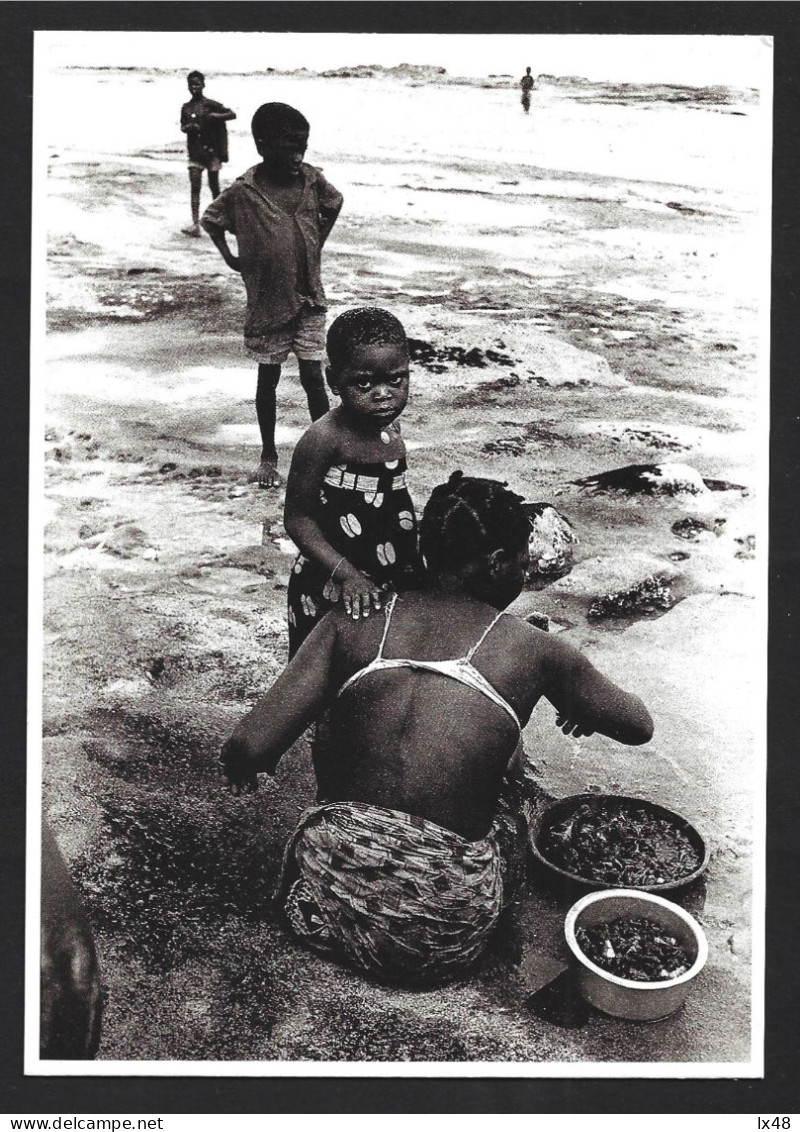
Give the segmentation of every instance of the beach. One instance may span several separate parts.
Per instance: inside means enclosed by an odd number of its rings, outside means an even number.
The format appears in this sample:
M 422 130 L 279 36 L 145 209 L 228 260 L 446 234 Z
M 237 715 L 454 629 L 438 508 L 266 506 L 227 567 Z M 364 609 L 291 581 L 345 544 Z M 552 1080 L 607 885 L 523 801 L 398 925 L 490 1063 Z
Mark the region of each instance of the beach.
M 308 160 L 343 192 L 346 203 L 322 258 L 330 319 L 351 306 L 384 305 L 398 315 L 412 340 L 411 398 L 402 422 L 416 507 L 454 470 L 502 479 L 529 502 L 550 502 L 571 524 L 578 539 L 572 571 L 526 589 L 513 611 L 542 619 L 650 708 L 656 732 L 649 746 L 629 750 L 601 736 L 574 740 L 557 731 L 551 706 L 541 702 L 523 738 L 544 799 L 583 792 L 631 794 L 671 807 L 699 826 L 713 850 L 703 892 L 693 897 L 711 949 L 703 980 L 681 1013 L 651 1028 L 594 1014 L 578 1029 L 542 1020 L 528 1006 L 541 967 L 564 959 L 563 908 L 555 894 L 533 885 L 472 979 L 434 991 L 387 990 L 297 948 L 277 925 L 269 903 L 286 840 L 314 792 L 308 749 L 300 741 L 252 798 L 224 793 L 216 764 L 221 743 L 286 662 L 286 584 L 294 550 L 282 527 L 282 496 L 247 483 L 258 456 L 254 369 L 242 349 L 243 285 L 206 240 L 188 239 L 188 177 L 177 113 L 186 96 L 182 72 L 66 68 L 51 74 L 39 126 L 48 153 L 40 217 L 47 230 L 46 319 L 32 380 L 42 403 L 43 679 L 42 807 L 78 884 L 95 930 L 107 994 L 100 1062 L 742 1063 L 751 1056 L 753 831 L 763 790 L 761 677 L 763 569 L 764 349 L 763 232 L 763 125 L 755 92 L 540 80 L 525 115 L 513 79 L 458 83 L 420 69 L 339 74 L 215 75 L 205 93 L 236 109 L 223 185 L 255 162 L 248 119 L 261 100 L 289 101 L 311 120 Z M 632 464 L 693 470 L 694 491 L 597 490 L 577 482 Z M 307 424 L 305 398 L 290 360 L 278 386 L 280 470 Z M 613 617 L 603 599 L 642 588 L 656 585 L 663 600 Z

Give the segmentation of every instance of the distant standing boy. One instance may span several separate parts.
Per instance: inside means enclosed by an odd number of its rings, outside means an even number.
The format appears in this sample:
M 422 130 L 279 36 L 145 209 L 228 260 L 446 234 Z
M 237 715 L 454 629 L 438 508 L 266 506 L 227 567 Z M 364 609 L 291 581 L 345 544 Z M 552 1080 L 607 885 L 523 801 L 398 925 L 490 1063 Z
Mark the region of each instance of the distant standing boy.
M 187 78 L 187 85 L 192 97 L 181 109 L 180 129 L 187 135 L 187 143 L 191 197 L 192 227 L 184 230 L 184 234 L 200 238 L 199 205 L 203 170 L 207 170 L 208 182 L 212 197 L 216 198 L 220 194 L 219 175 L 222 163 L 228 160 L 227 130 L 225 123 L 236 118 L 235 112 L 204 96 L 205 78 L 199 71 L 192 71 Z
M 230 268 L 242 274 L 248 298 L 244 332 L 246 351 L 258 361 L 256 408 L 262 443 L 261 461 L 250 478 L 264 488 L 280 485 L 275 441 L 276 391 L 283 363 L 294 351 L 312 420 L 320 418 L 330 409 L 323 377 L 326 302 L 321 280 L 321 250 L 340 212 L 343 198 L 318 169 L 304 162 L 310 126 L 302 113 L 283 103 L 268 103 L 257 109 L 252 121 L 253 140 L 263 161 L 243 174 L 208 207 L 201 222 Z M 236 235 L 239 255 L 234 256 L 227 243 L 226 231 Z
M 531 74 L 531 67 L 526 67 L 526 73 L 520 81 L 520 87 L 522 91 L 521 101 L 524 111 L 527 113 L 530 109 L 531 95 L 535 82 Z

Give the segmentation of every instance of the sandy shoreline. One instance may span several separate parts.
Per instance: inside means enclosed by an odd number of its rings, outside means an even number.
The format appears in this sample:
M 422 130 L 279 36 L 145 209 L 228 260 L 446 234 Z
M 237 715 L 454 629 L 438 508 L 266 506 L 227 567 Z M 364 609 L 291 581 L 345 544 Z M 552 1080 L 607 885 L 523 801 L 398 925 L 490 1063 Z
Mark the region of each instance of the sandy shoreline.
M 447 363 L 442 373 L 417 361 L 404 424 L 416 503 L 455 468 L 504 479 L 529 500 L 553 502 L 572 522 L 581 540 L 572 574 L 519 600 L 519 613 L 541 612 L 622 685 L 639 692 L 652 709 L 657 733 L 650 747 L 633 753 L 599 737 L 577 743 L 556 731 L 548 705 L 539 706 L 524 739 L 545 795 L 609 789 L 652 798 L 694 819 L 715 846 L 701 914 L 712 949 L 703 987 L 679 1016 L 647 1030 L 594 1015 L 580 1031 L 540 1021 L 524 1006 L 539 955 L 560 958 L 562 910 L 553 894 L 533 889 L 474 980 L 432 993 L 387 991 L 295 949 L 277 928 L 264 904 L 289 830 L 313 794 L 307 752 L 299 743 L 254 800 L 233 800 L 221 794 L 213 761 L 232 724 L 279 671 L 285 658 L 285 586 L 291 551 L 281 524 L 282 499 L 245 483 L 255 452 L 254 375 L 240 348 L 241 285 L 205 241 L 189 241 L 178 234 L 188 202 L 182 167 L 159 158 L 65 153 L 52 161 L 50 177 L 46 434 L 44 808 L 81 887 L 96 927 L 108 996 L 101 1059 L 744 1062 L 749 1056 L 751 824 L 754 787 L 759 787 L 748 659 L 758 589 L 754 441 L 757 326 L 740 259 L 754 241 L 751 216 L 698 205 L 671 207 L 676 189 L 595 183 L 581 195 L 537 170 L 480 218 L 460 193 L 432 192 L 424 170 L 385 191 L 345 183 L 347 205 L 325 257 L 330 313 L 371 302 L 392 307 L 414 338 L 435 348 L 492 349 L 505 360 L 480 366 Z M 747 488 L 662 498 L 593 494 L 573 481 L 617 466 L 666 460 Z M 676 602 L 667 613 L 620 623 L 589 620 L 592 601 L 652 576 L 666 580 Z M 281 466 L 305 424 L 304 400 L 291 363 L 278 390 Z M 701 522 L 695 542 L 678 537 L 671 527 L 688 516 Z M 481 173 L 500 185 L 520 175 L 499 165 Z

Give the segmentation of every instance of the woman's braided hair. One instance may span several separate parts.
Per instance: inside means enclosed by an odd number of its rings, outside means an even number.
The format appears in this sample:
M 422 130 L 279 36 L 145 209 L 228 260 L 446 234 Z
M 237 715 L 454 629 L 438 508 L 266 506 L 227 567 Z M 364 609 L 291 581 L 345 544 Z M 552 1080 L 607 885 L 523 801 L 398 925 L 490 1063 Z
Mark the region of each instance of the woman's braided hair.
M 431 574 L 455 573 L 471 562 L 499 548 L 517 554 L 527 546 L 530 530 L 527 517 L 522 507 L 522 498 L 508 489 L 505 483 L 487 478 L 464 476 L 461 471 L 454 471 L 447 482 L 434 488 L 424 510 L 420 526 L 420 551 Z

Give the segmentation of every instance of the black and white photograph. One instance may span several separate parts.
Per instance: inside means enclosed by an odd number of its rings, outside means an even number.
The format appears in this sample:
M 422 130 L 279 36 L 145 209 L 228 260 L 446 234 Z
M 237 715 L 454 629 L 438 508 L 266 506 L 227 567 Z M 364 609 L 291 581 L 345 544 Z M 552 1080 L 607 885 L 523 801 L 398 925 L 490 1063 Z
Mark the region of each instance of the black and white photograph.
M 773 38 L 754 34 L 500 34 L 37 30 L 34 45 L 25 1073 L 36 1076 L 344 1076 L 758 1078 L 764 1073 L 764 973 L 770 264 Z

